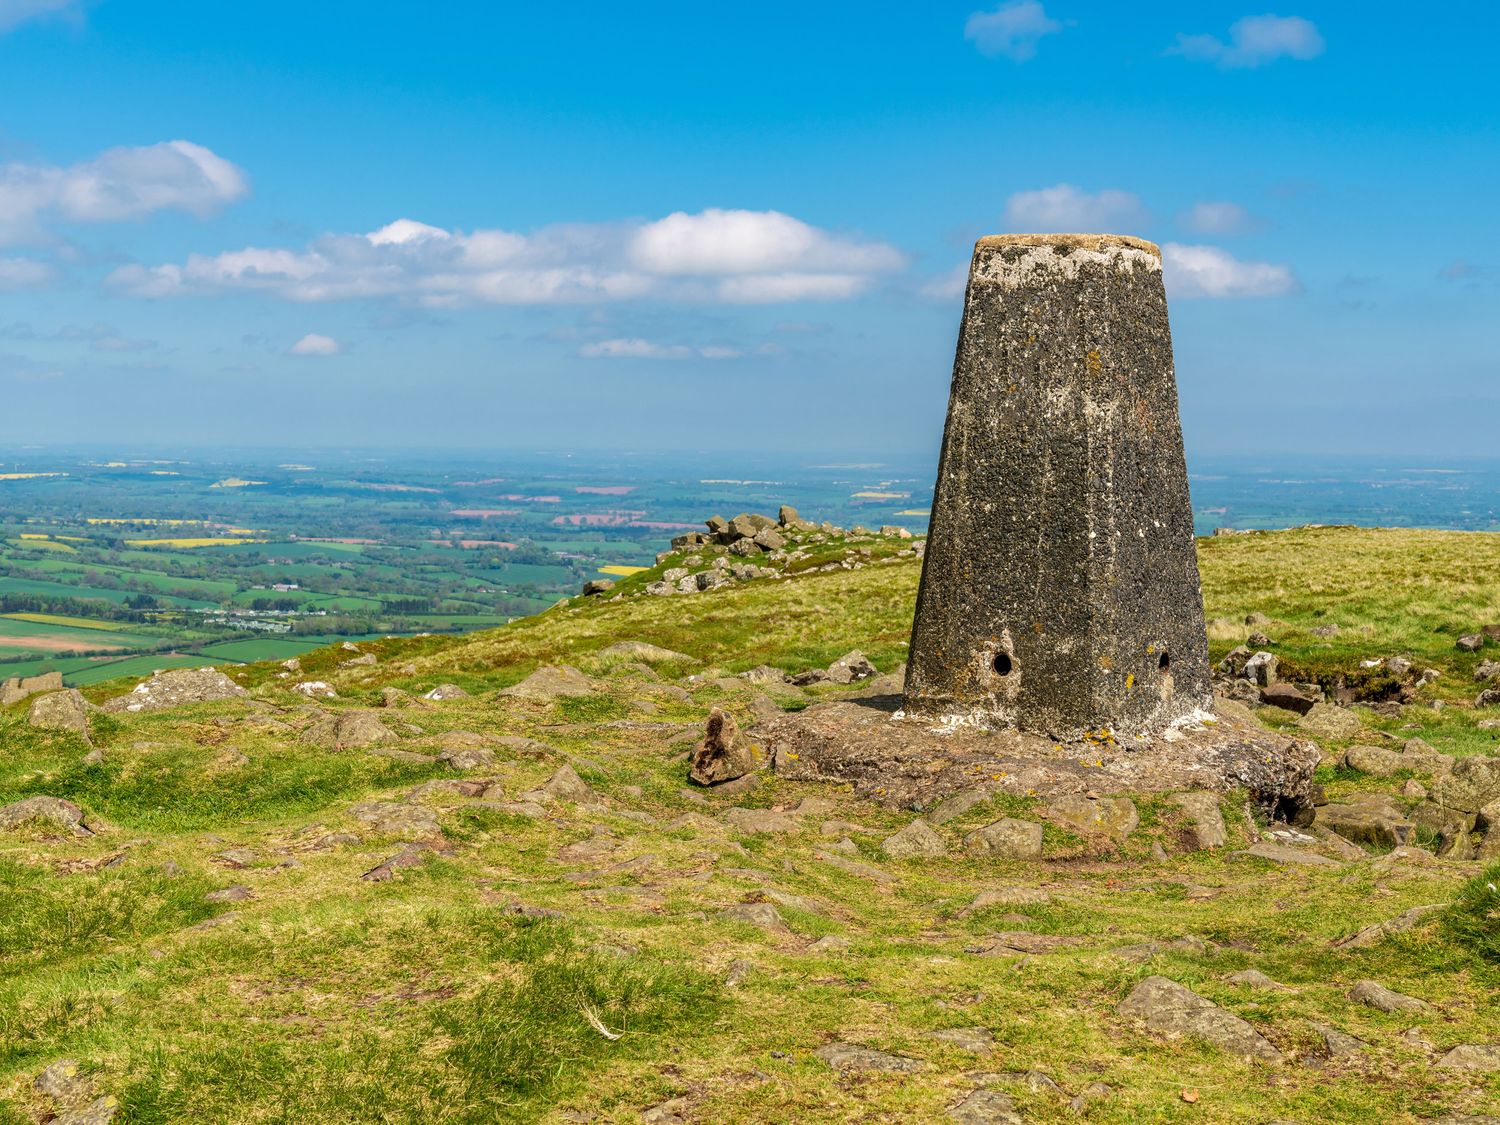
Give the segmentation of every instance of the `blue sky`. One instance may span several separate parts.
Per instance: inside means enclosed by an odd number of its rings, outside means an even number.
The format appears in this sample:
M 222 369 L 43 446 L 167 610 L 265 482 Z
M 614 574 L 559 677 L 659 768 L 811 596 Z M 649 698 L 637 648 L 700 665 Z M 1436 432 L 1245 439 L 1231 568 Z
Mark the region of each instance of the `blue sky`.
M 0 441 L 695 449 L 919 455 L 937 448 L 960 309 L 959 278 L 975 236 L 1011 229 L 1109 229 L 1163 244 L 1189 453 L 1493 454 L 1500 379 L 1495 343 L 1500 146 L 1487 53 L 1500 27 L 1500 9 L 1482 3 L 1432 6 L 1046 3 L 513 5 L 0 1 Z

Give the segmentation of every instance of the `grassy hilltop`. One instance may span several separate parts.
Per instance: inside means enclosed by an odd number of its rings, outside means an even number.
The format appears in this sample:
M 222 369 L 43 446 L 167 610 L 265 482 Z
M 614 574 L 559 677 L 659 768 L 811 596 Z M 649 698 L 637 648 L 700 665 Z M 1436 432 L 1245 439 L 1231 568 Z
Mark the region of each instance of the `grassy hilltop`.
M 859 688 L 756 686 L 734 674 L 765 664 L 799 673 L 861 648 L 884 673 L 903 661 L 920 567 L 903 540 L 830 543 L 816 563 L 862 563 L 668 597 L 581 598 L 501 629 L 464 636 L 370 641 L 308 653 L 294 673 L 273 662 L 229 670 L 250 696 L 147 713 L 91 713 L 89 739 L 28 724 L 29 700 L 0 712 L 0 805 L 43 794 L 79 805 L 91 837 L 41 821 L 0 829 L 0 1125 L 43 1121 L 88 1105 L 120 1122 L 496 1121 L 899 1122 L 980 1122 L 1413 1122 L 1500 1113 L 1500 1074 L 1437 1065 L 1455 1045 L 1500 1043 L 1500 869 L 1409 850 L 1328 851 L 1316 867 L 1235 857 L 1260 831 L 1239 794 L 1223 798 L 1228 846 L 1192 851 L 1184 814 L 1168 801 L 1136 797 L 1141 825 L 1124 840 L 1078 835 L 1046 821 L 1041 860 L 973 858 L 962 837 L 1003 816 L 1043 820 L 1035 800 L 997 797 L 939 825 L 946 856 L 892 859 L 880 843 L 914 819 L 837 789 L 763 777 L 739 797 L 686 789 L 685 755 L 716 705 L 747 719 Z M 1405 706 L 1353 707 L 1362 730 L 1323 744 L 1329 799 L 1380 791 L 1415 806 L 1412 770 L 1381 778 L 1339 764 L 1347 745 L 1422 739 L 1445 755 L 1500 755 L 1500 730 L 1480 728 L 1473 671 L 1500 651 L 1460 652 L 1456 638 L 1500 617 L 1500 535 L 1312 528 L 1199 541 L 1214 659 L 1260 630 L 1274 640 L 1285 678 L 1382 694 L 1381 672 L 1362 663 L 1401 654 L 1442 674 Z M 1148 976 L 1170 977 L 1246 1021 L 1282 1054 L 1278 1061 L 1244 1061 L 1200 1040 L 1151 1032 L 1115 1009 Z M 536 701 L 497 693 L 556 663 L 587 675 L 586 693 Z M 1388 1013 L 1349 998 L 1357 981 L 1373 980 L 1431 1006 Z M 839 1071 L 813 1053 L 834 1043 L 874 1049 L 887 1069 Z M 1361 928 L 1437 904 L 1407 928 L 1336 947 Z M 683 561 L 684 552 L 615 587 L 629 596 Z M 784 811 L 756 833 L 730 807 Z M 125 693 L 134 680 L 86 687 L 96 704 Z M 647 642 L 671 653 L 603 652 L 619 642 Z M 302 681 L 331 683 L 336 699 L 297 694 Z M 439 683 L 459 686 L 462 698 L 420 699 Z M 1324 1024 L 1362 1042 L 1344 1054 Z M 1276 986 L 1227 979 L 1253 968 Z

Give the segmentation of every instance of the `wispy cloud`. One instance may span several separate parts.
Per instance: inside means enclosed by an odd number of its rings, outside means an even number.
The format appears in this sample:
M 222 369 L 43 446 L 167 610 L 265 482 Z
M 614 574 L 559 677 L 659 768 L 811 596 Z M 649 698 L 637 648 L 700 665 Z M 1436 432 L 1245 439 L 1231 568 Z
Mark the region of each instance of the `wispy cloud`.
M 848 299 L 866 290 L 876 275 L 902 267 L 906 258 L 890 244 L 826 231 L 779 212 L 712 209 L 693 214 L 679 212 L 652 222 L 559 224 L 526 234 L 496 229 L 452 231 L 403 218 L 369 234 L 328 235 L 299 250 L 252 247 L 211 256 L 192 255 L 182 264 L 122 267 L 109 277 L 114 287 L 141 297 L 159 297 L 232 291 L 263 291 L 294 301 L 324 301 L 382 297 L 407 299 L 426 306 L 596 303 L 652 297 L 670 300 L 739 303 Z
M 1439 279 L 1449 281 L 1469 281 L 1476 280 L 1484 274 L 1484 269 L 1476 264 L 1464 259 L 1460 258 L 1448 263 L 1439 270 L 1437 275 Z
M 581 347 L 579 354 L 587 358 L 682 360 L 692 359 L 719 360 L 740 358 L 743 353 L 735 348 L 720 346 L 693 346 L 677 344 L 673 345 L 663 344 L 640 338 L 621 338 L 592 342 Z
M 1229 201 L 1203 201 L 1195 204 L 1178 216 L 1178 225 L 1193 234 L 1216 236 L 1226 236 L 1246 233 L 1260 228 L 1264 224 L 1240 205 Z
M 49 221 L 96 223 L 136 219 L 158 211 L 181 210 L 203 217 L 248 194 L 248 179 L 241 169 L 201 145 L 177 140 L 148 146 L 113 148 L 88 161 L 66 167 L 16 162 L 0 164 L 0 243 L 42 239 Z
M 1012 0 L 991 11 L 972 12 L 965 24 L 965 38 L 973 42 L 982 53 L 993 56 L 1003 56 L 1022 63 L 1035 57 L 1039 41 L 1044 37 L 1062 31 L 1063 23 L 1047 15 L 1043 5 L 1037 0 Z
M 43 287 L 56 281 L 60 275 L 58 270 L 48 263 L 26 258 L 0 258 L 0 291 L 11 291 Z
M 26 21 L 47 16 L 62 16 L 76 14 L 79 5 L 77 0 L 0 0 L 0 34 L 8 31 Z
M 1242 18 L 1231 25 L 1227 42 L 1211 34 L 1178 35 L 1176 45 L 1168 51 L 1195 60 L 1213 62 L 1224 68 L 1253 68 L 1284 58 L 1307 61 L 1324 53 L 1325 43 L 1315 24 L 1303 18 L 1267 14 Z
M 1279 296 L 1297 292 L 1301 286 L 1288 266 L 1269 263 L 1240 260 L 1220 248 L 1203 245 L 1187 245 L 1169 242 L 1162 246 L 1164 280 L 1169 296 L 1175 298 L 1246 298 Z
M 332 337 L 316 333 L 309 333 L 293 344 L 288 350 L 289 354 L 296 356 L 323 357 L 338 355 L 341 350 L 340 344 Z
M 1105 189 L 1095 193 L 1086 192 L 1071 184 L 1061 183 L 1051 187 L 1013 194 L 1007 202 L 1004 219 L 1012 230 L 1040 232 L 1125 232 L 1142 226 L 1150 220 L 1139 197 L 1130 192 L 1117 189 Z

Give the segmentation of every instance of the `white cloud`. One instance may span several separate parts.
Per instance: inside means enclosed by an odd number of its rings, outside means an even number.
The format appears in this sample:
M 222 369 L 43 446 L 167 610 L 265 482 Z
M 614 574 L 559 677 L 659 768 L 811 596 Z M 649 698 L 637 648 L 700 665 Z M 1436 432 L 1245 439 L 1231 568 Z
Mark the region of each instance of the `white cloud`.
M 241 169 L 201 145 L 178 140 L 141 147 L 119 147 L 105 151 L 92 160 L 66 167 L 14 162 L 0 165 L 0 242 L 40 237 L 47 219 L 92 223 L 137 219 L 161 210 L 181 210 L 203 217 L 248 194 L 248 180 Z
M 1195 204 L 1177 217 L 1180 226 L 1194 234 L 1219 236 L 1239 234 L 1256 229 L 1261 224 L 1241 206 L 1230 201 L 1203 201 Z
M 1228 43 L 1212 35 L 1178 35 L 1177 43 L 1168 53 L 1180 54 L 1190 59 L 1214 62 L 1225 68 L 1253 68 L 1284 58 L 1306 61 L 1318 57 L 1325 50 L 1325 43 L 1314 23 L 1302 18 L 1267 14 L 1242 18 L 1230 26 Z
M 77 0 L 0 0 L 0 32 L 5 32 L 30 19 L 46 16 L 66 14 L 77 7 Z
M 1035 0 L 1012 0 L 998 6 L 993 12 L 972 12 L 965 25 L 965 38 L 971 40 L 981 52 L 987 55 L 1003 55 L 1017 62 L 1023 62 L 1035 57 L 1038 42 L 1045 36 L 1062 30 L 1062 23 L 1047 16 L 1043 5 Z
M 402 218 L 370 234 L 326 235 L 302 250 L 251 247 L 214 256 L 192 255 L 182 264 L 123 267 L 110 276 L 112 284 L 136 296 L 153 297 L 258 289 L 296 302 L 391 297 L 428 305 L 593 303 L 649 297 L 673 300 L 742 303 L 848 299 L 865 290 L 877 274 L 902 267 L 904 256 L 889 244 L 828 232 L 781 213 L 709 209 L 697 214 L 675 213 L 655 222 L 559 224 L 526 235 L 497 229 L 450 231 Z
M 718 360 L 739 358 L 743 353 L 737 349 L 721 346 L 706 346 L 666 345 L 639 338 L 618 338 L 586 344 L 580 350 L 580 355 L 589 358 L 625 358 L 678 360 L 695 359 Z
M 1450 262 L 1440 269 L 1438 273 L 1439 280 L 1458 281 L 1473 280 L 1483 275 L 1484 271 L 1481 267 L 1460 257 Z M 0 269 L 0 276 L 3 276 L 3 269 Z
M 1167 243 L 1162 246 L 1164 279 L 1169 295 L 1174 298 L 1235 298 L 1280 296 L 1296 292 L 1300 287 L 1289 266 L 1238 260 L 1222 249 L 1210 246 Z
M 289 348 L 289 354 L 299 356 L 314 356 L 321 357 L 338 355 L 341 349 L 338 341 L 328 336 L 315 333 L 308 333 Z
M 1015 231 L 1040 232 L 1127 233 L 1129 228 L 1139 228 L 1150 219 L 1137 195 L 1123 190 L 1107 189 L 1091 194 L 1069 184 L 1062 183 L 1052 187 L 1013 194 L 1007 202 L 1005 215 L 1007 224 Z
M 55 267 L 47 263 L 27 258 L 0 258 L 0 291 L 12 291 L 39 287 L 49 284 L 57 279 L 59 274 Z

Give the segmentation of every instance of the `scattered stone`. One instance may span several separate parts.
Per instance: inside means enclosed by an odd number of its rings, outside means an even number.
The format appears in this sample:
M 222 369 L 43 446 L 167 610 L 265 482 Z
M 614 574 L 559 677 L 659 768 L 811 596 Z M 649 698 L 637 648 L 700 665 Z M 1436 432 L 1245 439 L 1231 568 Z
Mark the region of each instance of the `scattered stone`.
M 997 1090 L 982 1088 L 974 1091 L 947 1111 L 947 1117 L 960 1125 L 1024 1125 L 1024 1119 L 1016 1109 L 1014 1101 L 1009 1095 Z
M 1437 1062 L 1437 1066 L 1446 1068 L 1470 1070 L 1491 1073 L 1500 1072 L 1500 1046 L 1485 1044 L 1464 1044 L 1452 1048 Z
M 396 741 L 397 737 L 374 713 L 367 711 L 346 711 L 334 716 L 325 716 L 302 732 L 301 741 L 333 750 L 360 749 Z
M 437 814 L 432 810 L 422 806 L 386 801 L 370 801 L 353 806 L 349 811 L 351 816 L 369 825 L 378 833 L 396 835 L 439 835 L 440 829 Z
M 1340 634 L 1341 630 L 1339 625 L 1331 623 L 1315 627 L 1311 630 L 1311 634 L 1320 638 L 1329 639 L 1336 637 Z
M 1137 983 L 1116 1009 L 1119 1015 L 1142 1022 L 1149 1030 L 1172 1037 L 1188 1034 L 1203 1039 L 1234 1055 L 1279 1062 L 1283 1055 L 1248 1023 L 1176 982 L 1162 976 L 1150 976 Z
M 1046 805 L 1046 816 L 1067 828 L 1085 835 L 1104 834 L 1119 840 L 1127 838 L 1139 824 L 1139 815 L 1133 802 L 1127 798 L 1092 798 L 1068 795 L 1054 798 Z
M 961 913 L 966 915 L 988 908 L 1000 906 L 1043 905 L 1052 902 L 1052 896 L 1046 891 L 1032 887 L 1011 887 L 980 892 Z
M 755 963 L 742 959 L 736 959 L 730 963 L 725 979 L 725 987 L 736 988 L 743 984 L 755 970 Z
M 1305 695 L 1296 687 L 1286 682 L 1279 682 L 1262 689 L 1259 694 L 1262 703 L 1294 712 L 1300 716 L 1308 714 L 1317 701 Z
M 59 1102 L 72 1102 L 87 1097 L 92 1091 L 92 1084 L 82 1073 L 79 1063 L 72 1059 L 61 1059 L 51 1064 L 42 1071 L 33 1082 L 34 1088 L 43 1095 Z
M 729 713 L 715 707 L 708 718 L 704 738 L 694 749 L 689 779 L 701 785 L 710 786 L 736 779 L 751 773 L 758 766 L 757 754 L 748 737 L 741 733 L 735 720 Z
M 1416 826 L 1408 820 L 1390 798 L 1375 794 L 1357 794 L 1346 804 L 1331 804 L 1317 807 L 1314 820 L 1315 826 L 1326 829 L 1354 842 L 1383 847 L 1395 847 L 1409 844 L 1413 840 Z
M 313 698 L 337 698 L 337 693 L 331 685 L 323 681 L 304 681 L 293 685 L 291 690 Z
M 1429 1010 L 1433 1007 L 1426 1002 L 1391 990 L 1372 980 L 1363 980 L 1356 983 L 1349 995 L 1351 999 L 1388 1013 L 1400 1011 L 1418 1011 Z
M 1500 678 L 1500 661 L 1481 661 L 1477 666 L 1474 672 L 1473 678 L 1475 682 L 1487 682 L 1494 679 Z
M 885 1053 L 874 1049 L 846 1043 L 833 1043 L 812 1053 L 838 1072 L 885 1072 L 912 1073 L 924 1069 L 926 1064 L 920 1060 Z
M 0 707 L 8 706 L 21 701 L 36 693 L 60 691 L 64 688 L 61 672 L 53 671 L 30 677 L 11 677 L 0 683 Z
M 927 1032 L 925 1037 L 941 1042 L 978 1054 L 988 1054 L 994 1046 L 994 1034 L 987 1028 L 977 1027 L 943 1029 Z
M 1485 638 L 1481 632 L 1462 635 L 1456 639 L 1455 645 L 1460 651 L 1472 653 L 1477 652 L 1484 646 Z
M 964 847 L 972 853 L 1008 859 L 1020 859 L 1039 858 L 1042 853 L 1043 827 L 1039 824 L 1012 818 L 1004 818 L 968 834 L 964 839 Z
M 845 857 L 824 849 L 814 851 L 814 857 L 820 861 L 845 873 L 869 879 L 883 885 L 888 885 L 895 881 L 894 877 L 886 871 L 867 863 Z
M 75 804 L 66 800 L 49 796 L 37 795 L 0 807 L 0 829 L 13 828 L 29 823 L 44 822 L 65 830 L 76 836 L 85 837 L 91 836 L 95 833 L 86 825 L 83 811 Z
M 442 701 L 467 698 L 470 694 L 458 685 L 450 683 L 442 683 L 423 694 L 421 698 L 432 701 Z
M 877 676 L 879 671 L 860 650 L 853 650 L 833 662 L 826 671 L 826 677 L 829 682 L 845 685 Z
M 1192 792 L 1172 795 L 1169 800 L 1183 811 L 1191 821 L 1196 849 L 1205 850 L 1226 846 L 1228 840 L 1227 831 L 1222 815 L 1218 795 L 1210 792 Z
M 120 1105 L 118 1099 L 111 1095 L 106 1095 L 92 1101 L 86 1106 L 64 1112 L 52 1119 L 50 1125 L 110 1125 Z
M 1278 681 L 1279 660 L 1276 655 L 1268 651 L 1256 651 L 1245 663 L 1240 675 L 1264 690 Z
M 602 578 L 587 580 L 583 585 L 581 590 L 582 596 L 596 596 L 605 594 L 614 589 L 615 583 L 612 579 Z
M 1302 866 L 1320 866 L 1335 867 L 1340 865 L 1336 861 L 1321 855 L 1298 848 L 1267 842 L 1259 842 L 1242 851 L 1229 853 L 1231 858 L 1253 857 L 1281 865 Z
M 87 742 L 89 733 L 87 705 L 81 693 L 74 688 L 40 696 L 33 700 L 28 711 L 27 720 L 29 725 L 36 728 L 62 731 L 77 735 Z
M 1309 1024 L 1322 1038 L 1331 1057 L 1342 1057 L 1352 1055 L 1368 1048 L 1367 1043 L 1330 1025 L 1313 1022 Z
M 496 760 L 494 751 L 485 746 L 465 745 L 447 745 L 438 755 L 439 760 L 446 762 L 452 769 L 467 770 L 492 767 Z
M 771 810 L 733 807 L 722 813 L 722 819 L 735 831 L 746 835 L 793 832 L 800 830 L 800 824 L 789 815 Z
M 126 695 L 107 701 L 101 709 L 107 712 L 141 712 L 161 710 L 189 704 L 247 697 L 249 693 L 217 668 L 204 667 L 196 669 L 176 669 L 157 672 Z
M 544 804 L 551 801 L 567 801 L 582 805 L 596 805 L 600 803 L 598 796 L 570 765 L 564 764 L 556 769 L 539 789 L 523 794 L 521 799 Z
M 807 953 L 826 954 L 841 953 L 847 951 L 850 947 L 850 940 L 840 935 L 826 935 L 811 944 L 807 949 Z
M 1251 969 L 1246 969 L 1228 975 L 1226 979 L 1232 983 L 1244 985 L 1248 987 L 1287 991 L 1295 991 L 1280 984 L 1259 970 Z
M 1358 717 L 1348 710 L 1329 703 L 1316 703 L 1296 724 L 1298 729 L 1314 737 L 1331 738 L 1353 737 L 1363 726 Z
M 1435 781 L 1431 789 L 1432 801 L 1447 808 L 1473 813 L 1495 801 L 1500 800 L 1500 757 L 1484 757 L 1477 754 L 1456 759 L 1450 772 Z
M 247 886 L 237 884 L 209 892 L 204 897 L 204 901 L 212 904 L 247 901 L 255 897 L 253 893 Z
M 540 668 L 518 683 L 499 692 L 501 696 L 538 702 L 549 703 L 559 698 L 586 696 L 595 693 L 596 687 L 592 680 L 576 669 L 567 665 L 555 665 Z
M 980 788 L 971 788 L 956 793 L 937 804 L 927 815 L 927 820 L 933 824 L 942 824 L 961 816 L 977 806 L 989 800 L 991 795 L 985 790 Z
M 782 933 L 790 932 L 784 920 L 774 905 L 766 902 L 740 903 L 727 908 L 721 913 L 725 918 L 753 925 L 768 931 Z
M 918 818 L 893 835 L 885 839 L 881 845 L 883 851 L 893 858 L 934 857 L 945 855 L 948 849 L 941 836 L 925 821 Z

